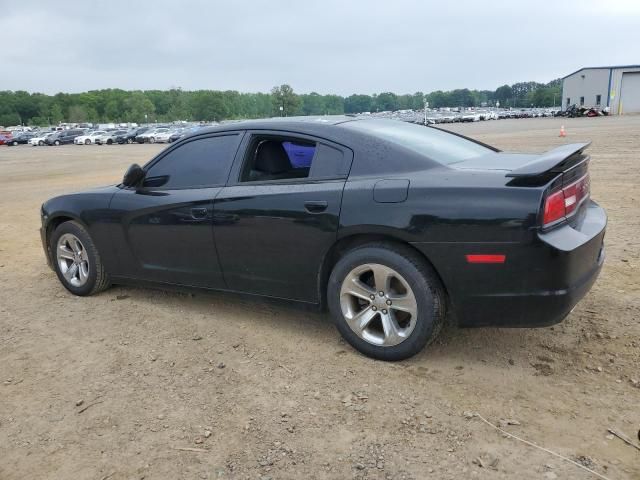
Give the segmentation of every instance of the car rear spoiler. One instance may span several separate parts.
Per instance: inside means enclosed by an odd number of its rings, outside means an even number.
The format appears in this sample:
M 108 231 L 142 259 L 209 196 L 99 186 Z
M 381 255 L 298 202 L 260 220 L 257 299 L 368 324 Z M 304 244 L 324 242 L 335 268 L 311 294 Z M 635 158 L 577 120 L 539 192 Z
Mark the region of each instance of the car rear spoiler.
M 583 151 L 592 143 L 588 142 L 586 143 L 579 143 L 563 145 L 548 151 L 534 160 L 523 165 L 513 170 L 506 174 L 507 177 L 521 178 L 524 177 L 535 177 L 550 173 L 561 173 L 583 161 L 588 160 L 589 157 L 582 155 Z

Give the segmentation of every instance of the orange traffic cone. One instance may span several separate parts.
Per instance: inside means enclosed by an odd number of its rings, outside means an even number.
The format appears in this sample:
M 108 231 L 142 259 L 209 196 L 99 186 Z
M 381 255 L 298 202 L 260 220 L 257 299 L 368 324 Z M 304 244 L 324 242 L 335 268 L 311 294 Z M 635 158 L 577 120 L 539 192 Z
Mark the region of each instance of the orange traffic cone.
M 560 132 L 559 137 L 566 137 L 566 133 L 564 125 L 562 125 L 560 129 Z

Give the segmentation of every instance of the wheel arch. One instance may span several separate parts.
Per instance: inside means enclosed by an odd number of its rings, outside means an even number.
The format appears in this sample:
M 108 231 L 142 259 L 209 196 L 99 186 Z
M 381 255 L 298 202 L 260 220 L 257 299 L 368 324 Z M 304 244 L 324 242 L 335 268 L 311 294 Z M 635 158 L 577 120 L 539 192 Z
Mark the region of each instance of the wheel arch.
M 49 217 L 45 226 L 45 239 L 47 251 L 47 254 L 53 262 L 52 253 L 50 247 L 50 242 L 51 236 L 57 227 L 63 223 L 70 221 L 78 223 L 86 230 L 88 229 L 86 224 L 77 216 L 69 212 L 60 212 L 53 215 Z
M 447 287 L 432 261 L 422 252 L 405 240 L 388 233 L 355 233 L 350 235 L 340 238 L 330 247 L 324 257 L 318 273 L 318 297 L 320 301 L 320 308 L 324 311 L 327 307 L 327 288 L 329 277 L 336 263 L 348 252 L 363 245 L 381 242 L 398 245 L 404 248 L 408 248 L 414 252 L 429 265 L 442 285 L 448 304 L 449 298 Z

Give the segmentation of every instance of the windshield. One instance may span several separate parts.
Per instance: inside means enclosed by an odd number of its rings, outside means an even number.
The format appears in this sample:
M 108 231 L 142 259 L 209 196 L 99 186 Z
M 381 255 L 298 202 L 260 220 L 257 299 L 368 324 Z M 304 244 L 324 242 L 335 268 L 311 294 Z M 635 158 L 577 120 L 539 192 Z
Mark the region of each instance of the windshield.
M 416 152 L 442 164 L 451 164 L 493 152 L 489 148 L 453 134 L 437 129 L 394 120 L 363 120 L 343 123 L 342 126 L 369 133 L 376 137 L 386 140 Z

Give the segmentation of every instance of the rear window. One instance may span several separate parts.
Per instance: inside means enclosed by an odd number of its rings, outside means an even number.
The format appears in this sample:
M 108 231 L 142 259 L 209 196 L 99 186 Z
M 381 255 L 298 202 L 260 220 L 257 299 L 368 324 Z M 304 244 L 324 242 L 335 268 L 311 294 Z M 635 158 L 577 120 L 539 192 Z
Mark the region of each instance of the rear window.
M 458 136 L 433 128 L 417 125 L 395 120 L 364 120 L 342 123 L 344 127 L 365 132 L 423 155 L 432 160 L 444 164 L 451 164 L 494 152 L 491 149 Z

